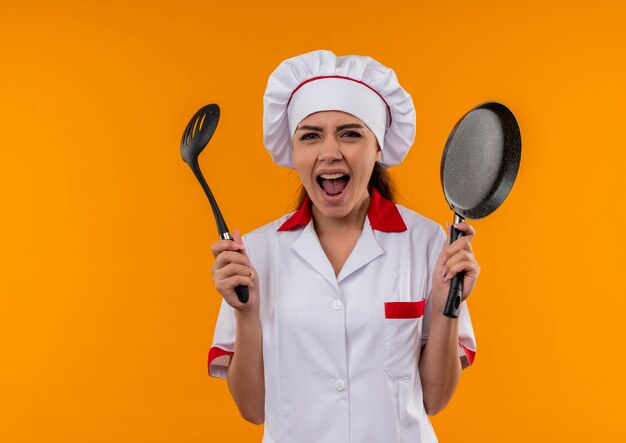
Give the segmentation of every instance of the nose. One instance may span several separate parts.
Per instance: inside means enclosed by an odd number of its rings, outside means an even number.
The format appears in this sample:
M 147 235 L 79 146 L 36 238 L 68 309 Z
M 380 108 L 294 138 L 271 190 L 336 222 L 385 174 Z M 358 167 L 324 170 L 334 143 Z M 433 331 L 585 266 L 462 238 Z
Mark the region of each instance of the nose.
M 320 150 L 318 156 L 319 161 L 330 161 L 340 160 L 342 157 L 341 149 L 341 145 L 335 137 L 326 137 L 320 147 Z

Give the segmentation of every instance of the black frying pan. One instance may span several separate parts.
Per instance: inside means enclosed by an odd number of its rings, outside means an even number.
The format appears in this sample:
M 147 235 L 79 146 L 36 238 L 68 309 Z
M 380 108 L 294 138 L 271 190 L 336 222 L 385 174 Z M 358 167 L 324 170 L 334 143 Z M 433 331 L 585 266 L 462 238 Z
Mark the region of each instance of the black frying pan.
M 480 219 L 490 214 L 500 206 L 513 187 L 521 161 L 521 139 L 520 128 L 514 115 L 506 106 L 498 102 L 486 102 L 477 106 L 465 114 L 453 128 L 446 143 L 441 162 L 441 181 L 446 200 L 454 213 L 454 224 L 462 222 L 466 219 Z M 451 318 L 457 318 L 462 294 L 463 273 L 458 273 L 451 281 L 447 302 L 443 314 Z M 465 234 L 452 226 L 451 231 L 450 244 Z

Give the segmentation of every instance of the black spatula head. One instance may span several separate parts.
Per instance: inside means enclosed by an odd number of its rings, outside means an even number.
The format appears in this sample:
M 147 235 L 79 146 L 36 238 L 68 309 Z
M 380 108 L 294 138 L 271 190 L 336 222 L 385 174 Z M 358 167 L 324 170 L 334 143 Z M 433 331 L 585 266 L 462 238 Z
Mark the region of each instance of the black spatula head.
M 181 155 L 184 161 L 191 166 L 192 164 L 197 163 L 198 156 L 206 146 L 212 137 L 216 129 L 219 120 L 220 110 L 218 104 L 209 104 L 199 109 L 189 122 L 183 134 L 181 141 Z

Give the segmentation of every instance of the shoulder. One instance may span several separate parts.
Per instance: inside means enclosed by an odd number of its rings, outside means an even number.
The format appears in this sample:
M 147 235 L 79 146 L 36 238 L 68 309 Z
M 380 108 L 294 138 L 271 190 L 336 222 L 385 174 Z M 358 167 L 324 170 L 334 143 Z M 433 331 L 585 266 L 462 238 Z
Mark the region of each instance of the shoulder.
M 446 237 L 445 231 L 440 224 L 429 218 L 417 212 L 398 204 L 395 204 L 401 216 L 407 227 L 407 231 L 413 236 L 417 235 L 421 236 L 425 236 L 434 240 L 435 240 L 441 237 Z
M 277 236 L 279 227 L 296 212 L 294 211 L 284 215 L 279 218 L 253 230 L 243 235 L 242 238 L 245 244 L 253 249 L 257 246 L 267 246 L 268 242 L 271 243 Z
M 411 245 L 411 253 L 419 256 L 421 260 L 426 259 L 430 264 L 434 268 L 434 262 L 447 240 L 447 234 L 443 227 L 435 221 L 419 213 L 400 205 L 395 204 L 407 227 L 407 233 L 410 239 L 407 243 Z

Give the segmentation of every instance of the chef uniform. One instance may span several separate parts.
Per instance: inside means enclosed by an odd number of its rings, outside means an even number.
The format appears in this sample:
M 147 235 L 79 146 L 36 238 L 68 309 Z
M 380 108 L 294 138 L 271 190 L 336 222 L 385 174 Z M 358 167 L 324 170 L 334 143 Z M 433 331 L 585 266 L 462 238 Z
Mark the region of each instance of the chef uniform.
M 424 409 L 418 363 L 423 347 L 427 341 L 432 310 L 429 300 L 432 287 L 431 277 L 439 254 L 446 241 L 446 233 L 437 223 L 411 210 L 386 199 L 373 187 L 369 207 L 360 237 L 337 277 L 321 246 L 314 228 L 308 196 L 299 209 L 243 236 L 244 248 L 258 273 L 265 387 L 265 425 L 263 443 L 344 443 L 437 442 L 436 436 Z M 386 168 L 402 161 L 414 139 L 415 114 L 411 97 L 400 87 L 394 72 L 369 57 L 354 56 L 336 57 L 331 51 L 316 51 L 283 61 L 270 77 L 265 96 L 264 132 L 266 146 L 277 164 L 292 167 L 291 138 L 298 123 L 313 111 L 338 110 L 350 113 L 361 119 L 376 136 L 383 151 L 381 162 Z M 224 378 L 234 349 L 236 325 L 234 309 L 222 300 L 208 361 L 210 375 Z M 459 357 L 464 368 L 473 362 L 476 346 L 467 305 L 463 301 L 459 315 Z

